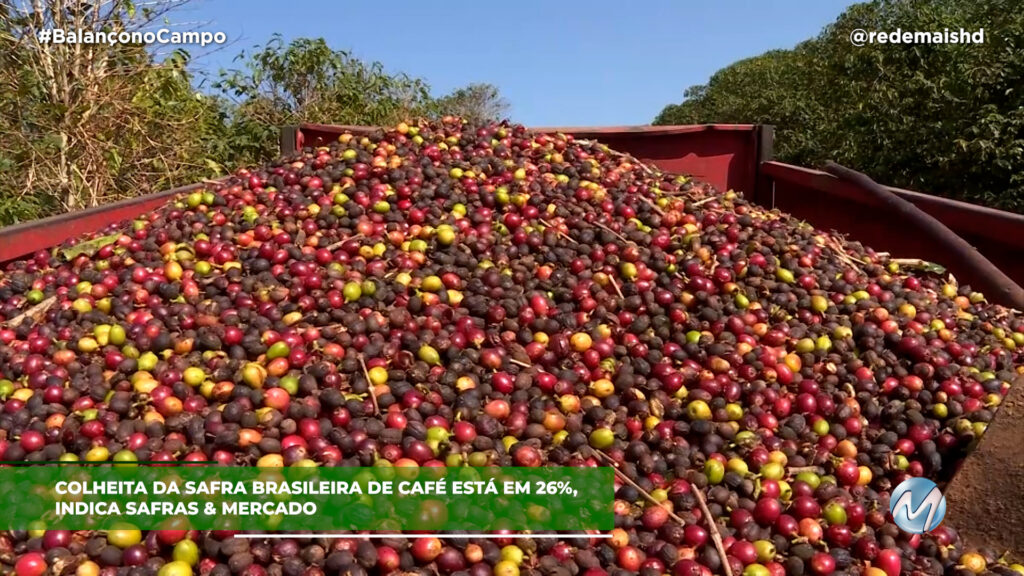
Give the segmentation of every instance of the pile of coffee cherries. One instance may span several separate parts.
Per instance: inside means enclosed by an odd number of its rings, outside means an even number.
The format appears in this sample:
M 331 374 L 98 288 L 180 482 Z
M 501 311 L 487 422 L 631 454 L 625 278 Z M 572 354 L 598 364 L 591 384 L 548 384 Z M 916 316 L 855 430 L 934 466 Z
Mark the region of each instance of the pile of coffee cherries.
M 23 576 L 298 576 L 400 574 L 471 576 L 703 576 L 1019 574 L 996 550 L 966 550 L 952 527 L 917 536 L 898 529 L 887 512 L 891 489 L 913 475 L 945 483 L 980 437 L 1024 363 L 1024 320 L 949 278 L 909 273 L 887 256 L 683 176 L 665 174 L 600 144 L 505 123 L 474 126 L 448 117 L 365 134 L 350 134 L 174 198 L 164 207 L 6 266 L 0 278 L 0 451 L 4 461 L 179 462 L 215 461 L 224 466 L 616 466 L 615 529 L 589 538 L 539 538 L 509 533 L 480 539 L 412 538 L 366 539 L 357 535 L 248 540 L 231 531 L 69 531 L 40 529 L 0 534 L 0 570 Z

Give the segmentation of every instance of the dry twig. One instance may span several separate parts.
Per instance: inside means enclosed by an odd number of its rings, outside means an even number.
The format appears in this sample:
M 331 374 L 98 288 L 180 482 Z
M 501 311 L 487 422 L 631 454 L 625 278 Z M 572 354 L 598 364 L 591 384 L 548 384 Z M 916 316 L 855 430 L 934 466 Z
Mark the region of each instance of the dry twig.
M 733 576 L 726 554 L 722 538 L 716 523 L 707 506 L 703 494 L 695 486 L 692 492 L 697 500 L 720 558 L 725 576 Z M 616 476 L 637 490 L 648 502 L 666 509 L 670 518 L 684 526 L 686 522 L 672 511 L 667 509 L 649 493 L 631 479 L 617 467 L 617 463 L 609 456 L 602 451 L 595 448 L 595 452 L 609 462 Z
M 41 318 L 53 305 L 57 301 L 57 296 L 55 295 L 44 300 L 20 314 L 3 323 L 12 328 L 17 328 L 26 318 L 33 318 L 38 322 Z
M 803 466 L 801 467 L 791 467 L 787 469 L 790 475 L 794 475 L 805 472 L 810 472 L 818 474 L 824 474 L 825 470 L 818 466 Z
M 649 502 L 655 505 L 665 508 L 670 518 L 683 525 L 687 523 L 680 517 L 671 510 L 665 507 L 648 492 L 641 487 L 631 479 L 617 467 L 617 462 L 601 450 L 595 449 L 595 452 L 611 464 L 611 467 L 616 476 L 629 485 L 638 490 L 641 495 Z
M 626 299 L 620 287 L 614 277 L 609 275 L 608 277 L 612 286 L 613 286 L 620 299 Z
M 332 251 L 336 249 L 341 247 L 344 243 L 350 240 L 358 240 L 364 237 L 361 233 L 353 236 L 345 238 L 334 243 L 326 247 L 327 251 Z
M 616 236 L 619 239 L 624 242 L 629 242 L 626 238 L 619 233 L 615 231 L 603 224 L 595 221 L 593 224 L 604 230 L 605 230 Z
M 577 139 L 576 142 L 585 145 L 599 145 L 606 154 L 615 157 L 623 158 L 627 160 L 632 164 L 638 167 L 648 175 L 653 175 L 659 173 L 654 169 L 653 169 L 633 156 L 629 154 L 611 149 L 593 140 Z
M 651 207 L 655 212 L 661 216 L 665 216 L 665 212 L 654 202 L 648 198 L 644 197 L 640 197 L 640 200 Z
M 692 491 L 705 518 L 713 542 L 719 555 L 724 573 L 728 576 L 732 576 L 732 571 L 726 555 L 725 549 L 719 529 L 715 520 L 707 506 L 702 490 L 694 488 Z
M 359 362 L 365 377 L 366 377 L 369 388 L 369 394 L 373 404 L 375 412 L 375 414 L 380 414 L 380 408 L 376 396 L 373 383 L 369 375 L 368 370 L 362 355 L 359 355 Z
M 561 237 L 569 241 L 574 244 L 579 244 L 576 240 L 559 230 L 544 219 L 540 219 L 541 224 L 548 228 L 552 229 Z
M 697 207 L 714 200 L 718 199 L 718 197 L 714 195 L 711 195 L 695 201 L 687 205 L 688 209 L 689 208 Z

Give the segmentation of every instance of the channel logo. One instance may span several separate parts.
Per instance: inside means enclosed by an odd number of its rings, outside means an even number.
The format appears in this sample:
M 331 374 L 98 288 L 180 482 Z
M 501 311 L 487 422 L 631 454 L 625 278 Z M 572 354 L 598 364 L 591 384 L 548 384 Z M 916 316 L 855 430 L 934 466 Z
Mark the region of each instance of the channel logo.
M 906 480 L 898 485 L 891 495 L 890 502 L 890 511 L 894 520 L 898 527 L 907 532 L 918 534 L 922 534 L 935 529 L 940 525 L 944 517 L 946 509 L 946 501 L 941 491 L 935 483 L 925 478 L 915 477 Z

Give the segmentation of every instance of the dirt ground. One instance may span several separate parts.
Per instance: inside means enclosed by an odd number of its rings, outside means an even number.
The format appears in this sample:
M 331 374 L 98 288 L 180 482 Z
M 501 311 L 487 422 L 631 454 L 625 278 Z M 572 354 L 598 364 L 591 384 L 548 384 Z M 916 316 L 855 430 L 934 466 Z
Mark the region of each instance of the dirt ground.
M 943 523 L 954 527 L 970 547 L 989 547 L 1000 553 L 1007 552 L 1015 561 L 1024 561 L 1024 377 L 1018 377 L 975 451 L 967 458 L 946 489 L 947 512 Z

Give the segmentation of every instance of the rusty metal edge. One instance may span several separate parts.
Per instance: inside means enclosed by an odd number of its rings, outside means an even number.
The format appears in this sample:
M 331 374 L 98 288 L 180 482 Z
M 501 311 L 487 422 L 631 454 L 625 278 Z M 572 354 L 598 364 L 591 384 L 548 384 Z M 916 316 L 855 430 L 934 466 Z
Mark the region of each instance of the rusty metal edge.
M 297 130 L 300 133 L 313 131 L 340 135 L 347 132 L 355 134 L 369 134 L 379 129 L 378 127 L 370 126 L 346 125 L 318 124 L 319 123 L 305 123 L 298 125 Z
M 1024 249 L 1024 241 L 1019 232 L 1024 229 L 1024 216 L 968 203 L 897 188 L 885 186 L 888 190 L 910 201 L 955 228 L 958 233 L 968 233 L 1019 249 Z M 772 161 L 762 164 L 761 173 L 774 180 L 789 182 L 865 204 L 875 206 L 877 202 L 863 194 L 858 187 L 823 171 Z
M 752 124 L 702 124 L 698 125 L 637 126 L 585 127 L 530 127 L 529 129 L 536 132 L 558 132 L 583 136 L 634 135 L 641 135 L 658 136 L 713 131 L 730 131 L 753 132 L 757 130 L 758 125 Z
M 584 127 L 529 127 L 529 130 L 536 132 L 563 133 L 577 135 L 583 137 L 618 135 L 644 135 L 655 136 L 712 131 L 741 131 L 752 132 L 756 131 L 759 125 L 751 124 L 704 124 L 700 125 L 642 126 Z M 319 132 L 339 135 L 346 132 L 351 132 L 355 134 L 368 134 L 380 128 L 376 127 L 345 125 L 338 125 L 314 123 L 304 123 L 297 127 L 298 131 Z
M 299 126 L 285 126 L 280 129 L 279 142 L 280 152 L 285 155 L 289 155 L 295 153 L 298 148 L 298 138 Z

